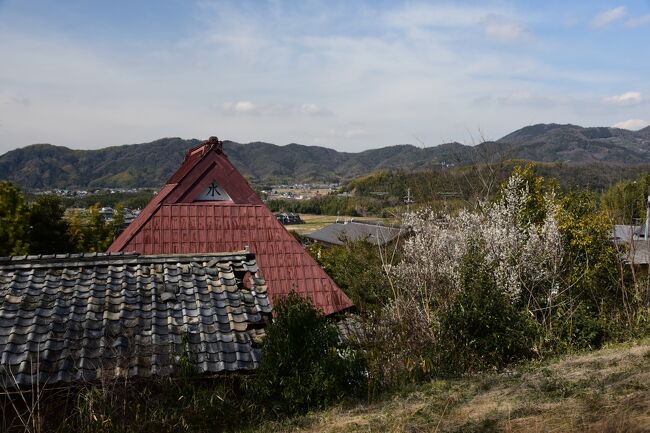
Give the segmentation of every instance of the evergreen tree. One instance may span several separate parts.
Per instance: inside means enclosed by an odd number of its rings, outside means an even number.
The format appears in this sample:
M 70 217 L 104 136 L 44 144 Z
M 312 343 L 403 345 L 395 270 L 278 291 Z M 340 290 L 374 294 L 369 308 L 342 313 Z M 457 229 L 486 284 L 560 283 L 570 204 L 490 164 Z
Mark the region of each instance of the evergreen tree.
M 17 188 L 10 182 L 0 182 L 0 256 L 26 254 L 28 251 L 28 245 L 25 241 L 25 237 L 28 229 L 28 224 L 29 212 L 24 200 L 23 196 Z
M 82 210 L 76 209 L 71 209 L 66 216 L 66 221 L 68 225 L 68 236 L 74 252 L 81 252 L 85 251 L 86 235 L 84 228 L 84 220 Z
M 121 232 L 124 228 L 125 222 L 125 209 L 124 205 L 120 203 L 115 207 L 112 221 L 109 223 L 108 232 L 108 236 L 106 242 L 107 248 Z
M 31 207 L 29 222 L 30 229 L 28 237 L 30 254 L 49 254 L 73 252 L 74 250 L 69 234 L 68 235 L 69 224 L 64 218 L 65 209 L 60 198 L 52 195 L 44 195 L 38 197 Z

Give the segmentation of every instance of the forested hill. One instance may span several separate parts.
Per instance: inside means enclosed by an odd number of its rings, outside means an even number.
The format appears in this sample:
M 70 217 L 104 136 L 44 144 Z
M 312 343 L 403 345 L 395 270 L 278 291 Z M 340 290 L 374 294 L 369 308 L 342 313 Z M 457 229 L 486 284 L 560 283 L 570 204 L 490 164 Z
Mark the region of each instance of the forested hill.
M 638 164 L 650 162 L 650 127 L 635 132 L 613 128 L 584 128 L 573 125 L 541 124 L 523 128 L 498 140 L 473 146 L 451 143 L 425 148 L 408 145 L 398 145 L 356 153 L 339 152 L 328 148 L 295 144 L 282 146 L 261 142 L 242 144 L 226 140 L 225 150 L 230 159 L 253 182 L 297 182 L 346 180 L 378 170 L 393 169 L 416 170 L 443 164 L 465 165 L 480 162 L 493 162 L 498 159 L 525 159 L 533 161 L 559 161 L 571 164 L 594 162 L 621 164 Z M 77 150 L 46 144 L 37 144 L 14 150 L 0 156 L 0 179 L 13 181 L 25 188 L 119 187 L 159 187 L 178 167 L 187 149 L 197 145 L 199 140 L 186 140 L 179 138 L 165 138 L 148 143 L 117 146 L 94 150 Z
M 199 144 L 200 140 L 186 140 L 179 138 L 165 138 L 148 143 L 112 147 L 96 150 L 77 150 L 46 144 L 37 144 L 14 150 L 0 156 L 0 179 L 12 181 L 26 188 L 115 187 L 160 187 L 179 166 L 187 150 Z M 407 145 L 394 146 L 357 153 L 338 152 L 328 148 L 295 144 L 282 146 L 261 142 L 243 144 L 225 141 L 225 152 L 238 169 L 253 182 L 287 182 L 334 181 L 351 178 L 376 170 L 398 168 L 419 169 L 440 161 L 447 161 L 454 158 L 464 161 L 469 160 L 465 154 L 471 147 L 455 144 L 424 148 Z

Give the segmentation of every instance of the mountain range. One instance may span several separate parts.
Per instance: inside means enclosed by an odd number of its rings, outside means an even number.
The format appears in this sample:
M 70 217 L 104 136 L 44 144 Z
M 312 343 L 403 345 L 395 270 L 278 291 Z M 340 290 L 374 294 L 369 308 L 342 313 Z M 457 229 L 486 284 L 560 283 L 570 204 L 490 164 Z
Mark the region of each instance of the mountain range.
M 263 142 L 241 143 L 226 141 L 224 145 L 226 154 L 240 171 L 254 183 L 327 182 L 346 180 L 375 171 L 395 169 L 413 170 L 516 159 L 543 162 L 561 162 L 567 164 L 603 163 L 616 165 L 650 163 L 650 126 L 638 131 L 604 127 L 583 127 L 567 124 L 537 124 L 517 130 L 496 141 L 489 141 L 473 146 L 453 142 L 430 147 L 418 147 L 407 144 L 372 149 L 357 153 L 341 152 L 323 147 L 292 144 L 281 146 Z M 0 179 L 12 181 L 28 189 L 115 187 L 160 187 L 179 166 L 186 151 L 200 143 L 197 139 L 163 138 L 149 143 L 115 146 L 94 150 L 80 150 L 46 144 L 36 144 L 13 150 L 0 156 Z

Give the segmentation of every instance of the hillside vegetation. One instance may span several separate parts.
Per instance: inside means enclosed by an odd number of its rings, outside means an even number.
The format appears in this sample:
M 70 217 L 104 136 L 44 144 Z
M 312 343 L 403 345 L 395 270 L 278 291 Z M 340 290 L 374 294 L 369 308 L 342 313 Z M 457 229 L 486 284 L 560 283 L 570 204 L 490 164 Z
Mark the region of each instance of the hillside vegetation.
M 344 191 L 359 197 L 372 197 L 381 199 L 388 204 L 402 203 L 408 190 L 416 203 L 429 202 L 436 199 L 440 200 L 459 198 L 467 201 L 472 197 L 489 195 L 506 179 L 515 167 L 526 165 L 528 161 L 516 160 L 510 160 L 488 165 L 480 164 L 444 170 L 437 169 L 413 172 L 404 170 L 380 171 L 353 179 L 343 187 Z M 565 191 L 577 189 L 599 192 L 604 191 L 617 182 L 635 177 L 650 170 L 650 165 L 632 166 L 613 166 L 600 163 L 592 163 L 573 166 L 562 163 L 535 163 L 535 171 L 544 177 L 556 180 L 560 188 Z
M 405 389 L 399 393 L 385 396 L 383 400 L 375 403 L 350 406 L 340 406 L 287 421 L 265 424 L 255 431 L 302 432 L 323 432 L 327 433 L 348 432 L 546 432 L 646 432 L 650 430 L 650 342 L 646 340 L 636 345 L 615 346 L 587 354 L 568 356 L 549 362 L 526 364 L 501 373 L 488 373 L 453 379 L 441 379 Z
M 81 384 L 71 389 L 41 395 L 5 394 L 0 403 L 17 415 L 0 418 L 2 431 L 19 431 L 33 420 L 30 431 L 127 432 L 211 432 L 238 429 L 364 431 L 548 431 L 644 431 L 647 427 L 648 348 L 626 355 L 554 362 L 557 357 L 645 338 L 650 335 L 649 289 L 647 276 L 621 261 L 621 251 L 611 242 L 612 218 L 636 218 L 644 208 L 650 181 L 649 175 L 616 184 L 604 194 L 557 188 L 558 181 L 540 176 L 534 166 L 516 167 L 502 183 L 488 165 L 473 178 L 478 192 L 492 183 L 495 192 L 489 196 L 470 196 L 459 209 L 423 207 L 402 216 L 402 224 L 410 228 L 409 235 L 381 248 L 362 240 L 328 248 L 315 244 L 308 250 L 357 307 L 345 317 L 341 328 L 320 314 L 308 300 L 293 294 L 274 303 L 275 315 L 261 344 L 261 363 L 255 375 L 231 375 L 213 380 L 197 375 L 200 350 L 181 347 L 174 377 L 138 382 L 130 380 Z M 98 206 L 66 216 L 60 198 L 43 195 L 27 203 L 16 186 L 0 181 L 0 254 L 16 254 L 104 250 L 122 224 L 118 221 L 103 223 Z M 343 409 L 345 401 L 357 407 Z
M 573 125 L 540 124 L 523 128 L 495 141 L 487 141 L 473 147 L 457 143 L 449 143 L 424 148 L 411 145 L 397 145 L 355 153 L 341 152 L 328 148 L 295 144 L 282 146 L 261 142 L 242 144 L 230 141 L 225 141 L 225 151 L 237 168 L 255 183 L 310 182 L 327 182 L 347 180 L 376 171 L 400 169 L 410 171 L 517 159 L 568 164 L 650 164 L 650 127 L 635 132 L 616 128 L 584 128 Z M 95 150 L 77 150 L 46 144 L 37 144 L 14 150 L 0 156 L 0 179 L 12 181 L 26 188 L 123 187 L 160 187 L 178 167 L 188 149 L 201 143 L 196 139 L 164 138 L 148 143 L 116 146 Z
M 391 218 L 405 210 L 405 201 L 407 194 L 412 201 L 411 209 L 429 207 L 441 210 L 463 208 L 475 202 L 478 197 L 492 197 L 515 167 L 527 165 L 526 161 L 510 160 L 492 164 L 478 164 L 446 169 L 439 168 L 417 171 L 395 170 L 374 172 L 351 180 L 339 190 L 344 194 L 335 194 L 304 200 L 278 199 L 267 200 L 267 205 L 274 211 L 284 211 L 305 214 L 367 216 L 376 216 Z M 617 185 L 617 190 L 634 179 L 641 185 L 646 185 L 641 180 L 650 170 L 650 166 L 612 166 L 600 163 L 583 164 L 574 166 L 561 163 L 535 163 L 535 171 L 554 182 L 562 191 L 581 190 L 593 192 L 599 194 Z M 644 191 L 635 191 L 639 197 L 644 198 Z M 642 202 L 636 209 L 646 209 Z M 630 220 L 617 218 L 617 221 L 626 222 Z

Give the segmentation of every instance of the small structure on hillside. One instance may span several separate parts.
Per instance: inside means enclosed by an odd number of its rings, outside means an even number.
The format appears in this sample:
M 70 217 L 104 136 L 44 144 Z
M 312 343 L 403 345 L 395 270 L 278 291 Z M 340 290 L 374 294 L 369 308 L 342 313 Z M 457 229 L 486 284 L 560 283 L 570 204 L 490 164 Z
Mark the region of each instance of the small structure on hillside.
M 403 231 L 401 227 L 391 227 L 382 225 L 350 221 L 344 222 L 336 222 L 305 236 L 311 241 L 328 245 L 342 245 L 347 241 L 359 241 L 363 240 L 379 246 L 385 245 L 397 239 Z
M 648 196 L 646 215 L 646 219 L 642 224 L 634 225 L 614 225 L 612 233 L 612 241 L 623 250 L 623 258 L 627 263 L 639 266 L 647 267 L 650 263 L 650 196 Z
M 191 360 L 198 373 L 216 373 L 239 370 L 252 370 L 258 366 L 260 355 L 258 344 L 271 313 L 265 282 L 260 276 L 254 255 L 244 251 L 231 253 L 194 255 L 83 254 L 0 258 L 0 387 L 5 389 L 66 382 L 89 382 L 120 377 L 129 378 L 172 375 L 177 373 L 183 359 Z
M 212 136 L 209 140 L 188 151 L 181 166 L 143 210 L 130 226 L 121 233 L 109 248 L 109 252 L 127 252 L 134 251 L 144 254 L 194 254 L 238 250 L 248 246 L 255 255 L 267 281 L 271 300 L 294 291 L 311 299 L 314 305 L 328 315 L 352 307 L 352 302 L 292 235 L 288 232 L 235 168 L 224 153 L 223 143 Z
M 139 209 L 133 210 L 128 208 L 124 208 L 122 212 L 122 216 L 124 221 L 124 228 L 130 224 L 139 215 L 140 211 Z M 99 212 L 102 218 L 106 222 L 112 222 L 116 216 L 116 210 L 110 207 L 102 207 Z M 85 208 L 83 211 L 85 212 Z
M 99 212 L 101 216 L 104 221 L 112 221 L 114 217 L 115 213 L 114 209 L 110 207 L 102 207 Z
M 281 212 L 275 214 L 276 217 L 281 224 L 285 225 L 289 225 L 302 224 L 303 222 L 299 214 L 291 212 Z

